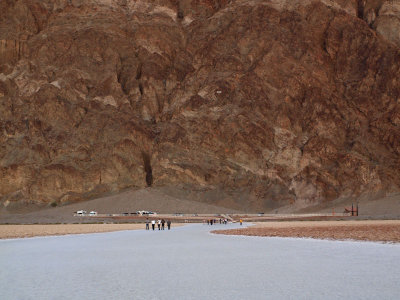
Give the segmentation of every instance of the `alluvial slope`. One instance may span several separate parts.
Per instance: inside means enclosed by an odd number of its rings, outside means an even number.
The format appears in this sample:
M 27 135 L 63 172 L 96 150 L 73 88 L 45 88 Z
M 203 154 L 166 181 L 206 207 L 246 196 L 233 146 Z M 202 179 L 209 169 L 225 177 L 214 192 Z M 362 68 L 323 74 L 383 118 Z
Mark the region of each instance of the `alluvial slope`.
M 0 2 L 0 198 L 4 205 L 20 200 L 36 202 L 71 201 L 90 198 L 110 191 L 115 192 L 128 187 L 158 186 L 188 194 L 200 192 L 201 200 L 237 208 L 264 209 L 289 204 L 302 206 L 338 198 L 398 191 L 400 184 L 400 30 L 400 1 L 307 0 L 233 1 L 192 0 L 126 1 L 103 0 L 81 1 L 35 1 L 21 0 Z

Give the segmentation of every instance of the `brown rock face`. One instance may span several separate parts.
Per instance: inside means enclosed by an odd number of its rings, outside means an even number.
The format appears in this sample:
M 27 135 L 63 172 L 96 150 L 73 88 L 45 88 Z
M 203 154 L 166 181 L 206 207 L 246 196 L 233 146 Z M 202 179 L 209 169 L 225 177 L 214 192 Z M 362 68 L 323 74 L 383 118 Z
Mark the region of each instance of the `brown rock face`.
M 17 199 L 31 202 L 76 201 L 131 187 L 157 186 L 214 204 L 254 210 L 264 210 L 290 204 L 300 207 L 339 198 L 398 191 L 400 186 L 400 48 L 399 1 L 302 0 L 238 1 L 196 0 L 121 1 L 113 0 L 69 1 L 9 0 L 0 2 L 0 199 L 4 206 Z
M 400 0 L 358 0 L 358 15 L 363 19 L 374 29 L 385 38 L 400 47 Z

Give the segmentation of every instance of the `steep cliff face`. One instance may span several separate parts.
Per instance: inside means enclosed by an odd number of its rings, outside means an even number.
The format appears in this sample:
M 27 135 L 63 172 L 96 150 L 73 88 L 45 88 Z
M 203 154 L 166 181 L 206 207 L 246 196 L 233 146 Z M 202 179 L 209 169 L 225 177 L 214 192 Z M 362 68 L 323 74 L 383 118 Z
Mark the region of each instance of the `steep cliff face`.
M 358 0 L 358 16 L 363 19 L 368 23 L 370 27 L 374 29 L 385 38 L 400 47 L 400 0 Z
M 400 184 L 400 50 L 398 1 L 293 1 L 286 0 L 252 1 L 181 0 L 139 1 L 93 0 L 89 1 L 9 1 L 0 2 L 0 199 L 4 205 L 17 200 L 32 202 L 75 201 L 130 187 L 160 186 L 199 193 L 215 204 L 252 209 L 266 209 L 288 204 L 304 206 L 341 197 L 357 197 L 363 194 L 398 191 Z

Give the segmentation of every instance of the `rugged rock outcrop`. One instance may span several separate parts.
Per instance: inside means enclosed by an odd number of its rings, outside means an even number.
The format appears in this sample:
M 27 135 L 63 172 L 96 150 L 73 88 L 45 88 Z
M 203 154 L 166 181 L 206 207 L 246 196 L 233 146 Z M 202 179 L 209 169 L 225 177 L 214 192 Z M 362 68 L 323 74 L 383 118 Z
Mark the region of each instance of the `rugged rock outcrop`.
M 129 187 L 161 186 L 200 200 L 234 208 L 261 210 L 287 205 L 305 206 L 339 198 L 398 191 L 400 186 L 400 58 L 399 1 L 301 0 L 238 1 L 196 0 L 120 1 L 114 0 L 68 1 L 8 0 L 0 2 L 0 198 L 5 207 L 12 201 L 41 202 L 68 202 L 91 198 L 109 192 L 116 192 Z
M 398 46 L 400 46 L 400 0 L 358 0 L 358 16 L 363 19 L 374 29 L 385 38 L 390 41 L 394 43 Z

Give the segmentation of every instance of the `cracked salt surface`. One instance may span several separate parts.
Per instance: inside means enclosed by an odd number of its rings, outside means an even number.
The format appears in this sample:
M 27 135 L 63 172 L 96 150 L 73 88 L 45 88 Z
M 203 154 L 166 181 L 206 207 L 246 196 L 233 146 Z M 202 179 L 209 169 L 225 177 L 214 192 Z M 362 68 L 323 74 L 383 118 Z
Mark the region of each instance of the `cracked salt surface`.
M 212 229 L 238 228 L 235 224 L 211 226 L 196 224 L 163 231 L 133 231 L 7 240 L 0 240 L 0 299 L 208 299 L 396 299 L 400 299 L 400 245 L 360 242 L 281 238 L 266 238 L 216 235 L 208 233 Z

